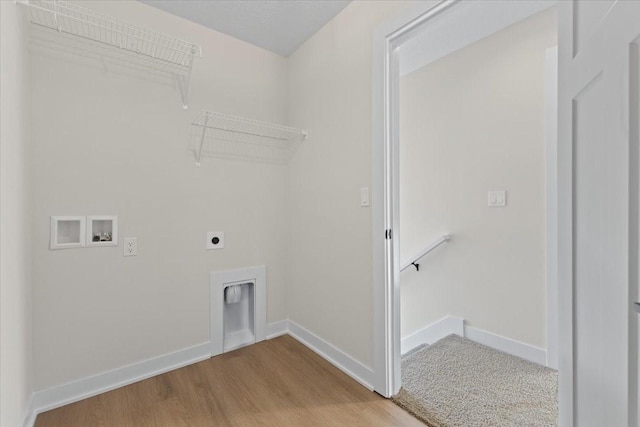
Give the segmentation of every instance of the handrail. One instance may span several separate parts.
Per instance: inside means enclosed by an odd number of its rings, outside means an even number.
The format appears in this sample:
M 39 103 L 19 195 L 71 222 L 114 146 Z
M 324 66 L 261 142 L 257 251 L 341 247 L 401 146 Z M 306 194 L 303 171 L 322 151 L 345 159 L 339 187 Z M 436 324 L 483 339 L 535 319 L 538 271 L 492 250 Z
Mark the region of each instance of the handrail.
M 451 234 L 445 234 L 440 237 L 428 245 L 416 255 L 400 267 L 401 272 L 412 265 L 416 267 L 416 271 L 419 271 L 419 264 L 416 263 L 417 261 L 438 247 L 442 244 L 448 242 L 451 238 Z

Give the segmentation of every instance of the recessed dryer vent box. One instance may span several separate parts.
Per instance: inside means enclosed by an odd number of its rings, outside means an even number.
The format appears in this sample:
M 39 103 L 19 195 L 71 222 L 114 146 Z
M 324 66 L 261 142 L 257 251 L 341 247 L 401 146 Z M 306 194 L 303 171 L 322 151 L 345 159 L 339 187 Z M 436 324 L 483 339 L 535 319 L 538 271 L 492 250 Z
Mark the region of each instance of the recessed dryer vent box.
M 267 292 L 266 275 L 266 265 L 233 270 L 210 272 L 210 336 L 211 352 L 213 356 L 247 345 L 256 343 L 266 339 L 266 296 Z
M 50 249 L 54 250 L 59 249 L 64 249 L 84 247 L 85 245 L 85 216 L 52 216 L 51 219 L 50 244 Z
M 87 216 L 86 246 L 90 247 L 103 246 L 117 246 L 118 242 L 117 237 L 118 225 L 117 227 L 118 220 L 117 216 Z

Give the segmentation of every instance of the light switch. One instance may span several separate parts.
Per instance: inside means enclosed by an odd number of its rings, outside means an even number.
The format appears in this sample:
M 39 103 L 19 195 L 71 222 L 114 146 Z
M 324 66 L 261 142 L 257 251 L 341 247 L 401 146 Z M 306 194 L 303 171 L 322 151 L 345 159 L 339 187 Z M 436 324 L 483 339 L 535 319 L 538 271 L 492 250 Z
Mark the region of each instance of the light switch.
M 488 207 L 502 207 L 506 206 L 506 190 L 500 190 L 498 191 L 488 191 Z
M 370 205 L 370 196 L 369 189 L 368 187 L 364 187 L 360 189 L 360 206 L 363 207 L 369 207 Z

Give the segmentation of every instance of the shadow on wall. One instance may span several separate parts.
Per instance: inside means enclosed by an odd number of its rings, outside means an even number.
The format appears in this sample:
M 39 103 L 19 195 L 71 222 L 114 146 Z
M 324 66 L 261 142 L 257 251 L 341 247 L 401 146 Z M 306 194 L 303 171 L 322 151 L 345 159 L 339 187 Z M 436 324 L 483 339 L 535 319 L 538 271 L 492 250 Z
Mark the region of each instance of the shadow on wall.
M 188 90 L 187 79 L 190 71 L 189 67 L 176 64 L 109 44 L 58 31 L 47 26 L 33 24 L 30 38 L 30 47 L 32 51 L 54 60 L 71 63 L 77 67 L 82 67 L 122 77 L 137 79 L 171 88 L 181 94 Z M 205 127 L 196 120 L 191 125 L 186 149 L 198 157 L 200 149 L 205 156 L 229 160 L 238 160 L 274 164 L 287 164 L 303 138 L 292 138 L 290 133 L 277 131 L 282 126 L 272 125 L 247 130 L 246 125 L 238 127 L 236 123 L 226 124 L 216 127 Z
M 306 140 L 307 136 L 306 131 L 298 129 L 215 112 L 203 111 L 195 122 L 191 123 L 190 148 L 194 152 L 198 166 L 201 155 L 223 159 L 275 164 L 287 164 L 302 141 Z
M 29 48 L 35 53 L 62 62 L 71 62 L 74 66 L 93 69 L 104 73 L 108 72 L 120 76 L 148 81 L 174 89 L 180 94 L 185 88 L 185 79 L 188 68 L 127 50 L 118 48 L 99 42 L 58 31 L 41 25 L 33 24 L 30 31 Z

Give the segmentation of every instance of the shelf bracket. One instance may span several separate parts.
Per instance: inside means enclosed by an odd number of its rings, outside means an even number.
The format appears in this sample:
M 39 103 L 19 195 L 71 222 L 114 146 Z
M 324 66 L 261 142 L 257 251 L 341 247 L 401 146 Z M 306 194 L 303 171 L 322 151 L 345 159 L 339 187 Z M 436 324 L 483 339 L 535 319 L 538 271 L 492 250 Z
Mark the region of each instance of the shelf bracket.
M 183 79 L 182 90 L 182 95 L 183 109 L 188 109 L 188 96 L 191 77 L 193 67 L 194 63 L 194 57 L 195 53 L 189 58 L 189 64 L 187 72 Z
M 200 168 L 201 164 L 200 161 L 206 133 L 209 117 L 210 116 L 205 116 L 205 121 L 202 130 L 198 152 L 196 156 L 196 166 Z
M 61 32 L 61 27 L 58 20 L 58 16 L 57 9 L 58 11 L 57 5 L 57 1 L 55 0 L 53 1 L 54 15 L 54 19 L 56 27 L 58 32 Z

